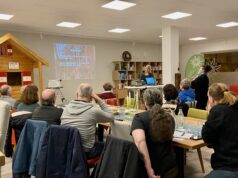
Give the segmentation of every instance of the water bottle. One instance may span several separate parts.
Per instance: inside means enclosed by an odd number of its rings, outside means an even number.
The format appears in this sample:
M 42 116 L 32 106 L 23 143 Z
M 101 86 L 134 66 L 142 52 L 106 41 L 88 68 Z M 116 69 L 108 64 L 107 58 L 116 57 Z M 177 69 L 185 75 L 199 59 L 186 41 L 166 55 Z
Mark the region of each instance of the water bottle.
M 178 114 L 177 119 L 178 117 L 178 123 L 177 121 L 178 127 L 178 129 L 183 129 L 184 123 L 184 117 L 182 109 L 180 107 Z

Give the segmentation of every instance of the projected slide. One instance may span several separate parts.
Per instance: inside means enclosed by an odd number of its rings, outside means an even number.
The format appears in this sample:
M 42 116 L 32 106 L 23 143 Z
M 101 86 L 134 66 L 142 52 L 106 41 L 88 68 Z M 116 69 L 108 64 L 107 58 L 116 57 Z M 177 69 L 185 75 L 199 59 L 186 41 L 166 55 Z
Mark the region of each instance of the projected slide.
M 95 48 L 94 46 L 86 45 L 70 44 L 56 43 L 55 46 L 55 64 L 56 78 L 59 79 L 65 80 L 80 79 L 94 79 L 95 77 L 96 64 L 95 55 Z

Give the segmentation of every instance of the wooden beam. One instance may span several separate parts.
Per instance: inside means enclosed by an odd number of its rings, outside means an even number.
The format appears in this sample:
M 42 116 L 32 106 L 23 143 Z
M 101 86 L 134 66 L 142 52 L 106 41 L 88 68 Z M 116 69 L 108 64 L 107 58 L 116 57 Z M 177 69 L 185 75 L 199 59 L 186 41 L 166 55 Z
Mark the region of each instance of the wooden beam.
M 43 82 L 42 69 L 42 64 L 39 60 L 38 64 L 38 68 L 39 80 L 39 91 L 40 97 L 43 90 Z

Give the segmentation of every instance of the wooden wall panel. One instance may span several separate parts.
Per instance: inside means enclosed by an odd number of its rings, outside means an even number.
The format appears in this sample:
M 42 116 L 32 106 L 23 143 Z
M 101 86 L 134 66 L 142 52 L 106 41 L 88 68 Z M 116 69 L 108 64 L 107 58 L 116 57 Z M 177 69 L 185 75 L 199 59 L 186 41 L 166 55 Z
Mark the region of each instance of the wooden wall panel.
M 31 72 L 32 83 L 34 83 L 33 69 L 35 64 L 36 63 L 25 54 L 20 51 L 13 46 L 11 44 L 13 51 L 12 55 L 0 55 L 0 71 L 3 72 L 22 72 L 27 71 Z M 20 90 L 21 86 L 12 86 L 12 97 L 16 99 L 19 99 L 21 94 L 20 95 Z M 9 69 L 9 62 L 18 62 L 19 64 L 19 69 Z M 8 42 L 6 42 L 1 45 L 5 46 L 3 45 L 9 45 L 10 43 Z

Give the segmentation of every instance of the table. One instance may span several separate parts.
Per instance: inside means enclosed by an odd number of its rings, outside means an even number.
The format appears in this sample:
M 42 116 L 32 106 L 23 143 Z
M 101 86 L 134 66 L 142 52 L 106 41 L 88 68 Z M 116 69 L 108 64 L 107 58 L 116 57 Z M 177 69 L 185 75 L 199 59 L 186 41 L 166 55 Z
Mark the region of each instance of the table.
M 1 178 L 1 166 L 5 165 L 5 156 L 0 150 L 0 178 Z
M 179 173 L 178 177 L 181 178 L 185 177 L 184 176 L 184 165 L 185 149 L 197 149 L 199 155 L 199 159 L 202 159 L 201 152 L 200 148 L 207 145 L 206 144 L 201 138 L 201 140 L 197 140 L 185 139 L 184 140 L 178 139 L 173 139 L 173 145 L 177 148 L 175 149 L 177 156 L 177 162 L 179 169 Z M 132 137 L 130 134 L 130 129 L 132 121 L 131 120 L 127 120 L 121 121 L 115 120 L 114 123 L 111 124 L 111 134 L 116 137 L 132 141 Z M 189 117 L 185 117 L 185 120 L 184 120 L 186 124 L 192 124 L 196 125 L 201 120 Z

